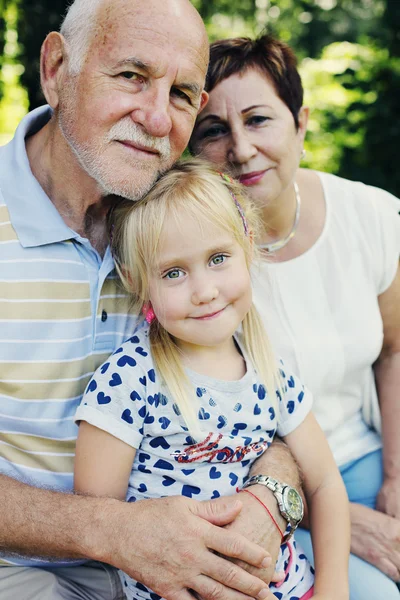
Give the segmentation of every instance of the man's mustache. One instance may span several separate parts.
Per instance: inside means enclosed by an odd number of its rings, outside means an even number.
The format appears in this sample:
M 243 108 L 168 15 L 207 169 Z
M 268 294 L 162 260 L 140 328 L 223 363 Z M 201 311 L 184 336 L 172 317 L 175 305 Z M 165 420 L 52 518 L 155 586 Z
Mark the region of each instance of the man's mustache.
M 116 123 L 110 130 L 107 137 L 109 141 L 115 140 L 124 141 L 128 141 L 134 144 L 137 143 L 137 144 L 158 152 L 162 159 L 169 159 L 171 151 L 169 137 L 156 137 L 151 135 L 144 131 L 128 117 Z

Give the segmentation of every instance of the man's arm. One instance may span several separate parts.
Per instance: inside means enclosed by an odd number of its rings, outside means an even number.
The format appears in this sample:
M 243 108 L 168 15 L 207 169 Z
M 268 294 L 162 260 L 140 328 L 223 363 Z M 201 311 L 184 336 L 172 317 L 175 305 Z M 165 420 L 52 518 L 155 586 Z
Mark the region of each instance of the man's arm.
M 240 493 L 239 497 L 243 504 L 243 508 L 237 518 L 225 528 L 241 533 L 267 550 L 272 558 L 272 563 L 268 568 L 262 569 L 249 566 L 237 561 L 241 566 L 262 579 L 269 584 L 273 576 L 281 542 L 281 538 L 277 528 L 265 509 L 256 500 L 246 493 Z M 276 438 L 272 444 L 264 454 L 256 460 L 250 472 L 250 476 L 259 474 L 268 475 L 292 486 L 299 490 L 301 486 L 300 473 L 297 465 L 290 451 L 284 442 Z M 276 499 L 272 492 L 263 485 L 253 485 L 250 490 L 268 507 L 282 531 L 286 529 L 287 523 L 280 513 Z
M 235 518 L 241 509 L 241 502 L 235 497 L 202 503 L 183 497 L 175 497 L 131 503 L 122 502 L 117 499 L 72 495 L 35 488 L 0 475 L 0 504 L 1 508 L 0 547 L 2 551 L 26 555 L 59 558 L 90 558 L 111 564 L 123 570 L 161 595 L 174 600 L 186 600 L 192 597 L 187 590 L 192 589 L 205 598 L 224 600 L 241 600 L 248 596 L 262 598 L 268 593 L 264 583 L 220 556 L 239 557 L 246 563 L 260 566 L 267 555 L 262 549 L 235 532 L 228 531 L 222 527 Z

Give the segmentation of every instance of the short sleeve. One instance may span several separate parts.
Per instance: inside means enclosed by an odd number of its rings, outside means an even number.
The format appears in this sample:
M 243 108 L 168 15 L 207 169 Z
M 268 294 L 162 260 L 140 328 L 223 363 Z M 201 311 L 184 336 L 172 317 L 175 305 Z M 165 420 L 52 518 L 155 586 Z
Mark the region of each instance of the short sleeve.
M 373 255 L 375 258 L 375 274 L 377 286 L 377 294 L 379 295 L 386 291 L 390 286 L 394 279 L 399 265 L 400 249 L 400 200 L 386 191 L 370 186 L 366 186 L 368 190 L 368 194 L 373 205 L 377 236 L 376 239 L 371 239 L 370 243 L 373 247 Z
M 295 430 L 303 421 L 312 408 L 312 394 L 293 373 L 288 370 L 282 360 L 280 360 L 281 390 L 283 391 L 277 393 L 279 405 L 278 418 L 277 435 L 283 437 Z
M 153 373 L 149 347 L 138 333 L 120 347 L 116 351 L 94 374 L 86 389 L 85 393 L 75 415 L 75 422 L 83 420 L 107 432 L 135 448 L 139 448 L 143 437 L 143 429 L 147 412 L 147 381 L 148 373 Z

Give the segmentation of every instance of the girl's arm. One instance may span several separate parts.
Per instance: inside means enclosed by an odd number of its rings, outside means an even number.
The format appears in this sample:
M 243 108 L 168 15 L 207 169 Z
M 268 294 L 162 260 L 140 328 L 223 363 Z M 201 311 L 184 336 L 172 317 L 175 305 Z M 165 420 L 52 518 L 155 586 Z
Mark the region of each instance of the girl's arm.
M 135 456 L 136 449 L 108 433 L 84 421 L 80 421 L 74 468 L 74 488 L 77 492 L 94 496 L 111 497 L 121 500 L 125 500 L 129 478 Z
M 326 439 L 313 414 L 309 413 L 303 422 L 292 432 L 284 438 L 296 460 L 303 474 L 303 485 L 309 508 L 310 525 L 315 561 L 315 576 L 314 597 L 323 600 L 348 600 L 349 596 L 348 579 L 348 564 L 350 548 L 350 527 L 349 506 L 345 488 Z

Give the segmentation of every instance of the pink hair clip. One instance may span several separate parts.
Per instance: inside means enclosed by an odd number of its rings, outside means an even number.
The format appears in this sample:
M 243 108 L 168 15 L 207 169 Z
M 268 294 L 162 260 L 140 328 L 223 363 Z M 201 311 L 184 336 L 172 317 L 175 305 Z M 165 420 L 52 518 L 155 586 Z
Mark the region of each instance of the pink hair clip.
M 149 303 L 145 303 L 143 306 L 142 310 L 142 314 L 144 315 L 146 322 L 150 325 L 156 318 L 156 316 L 153 310 L 153 309 Z

